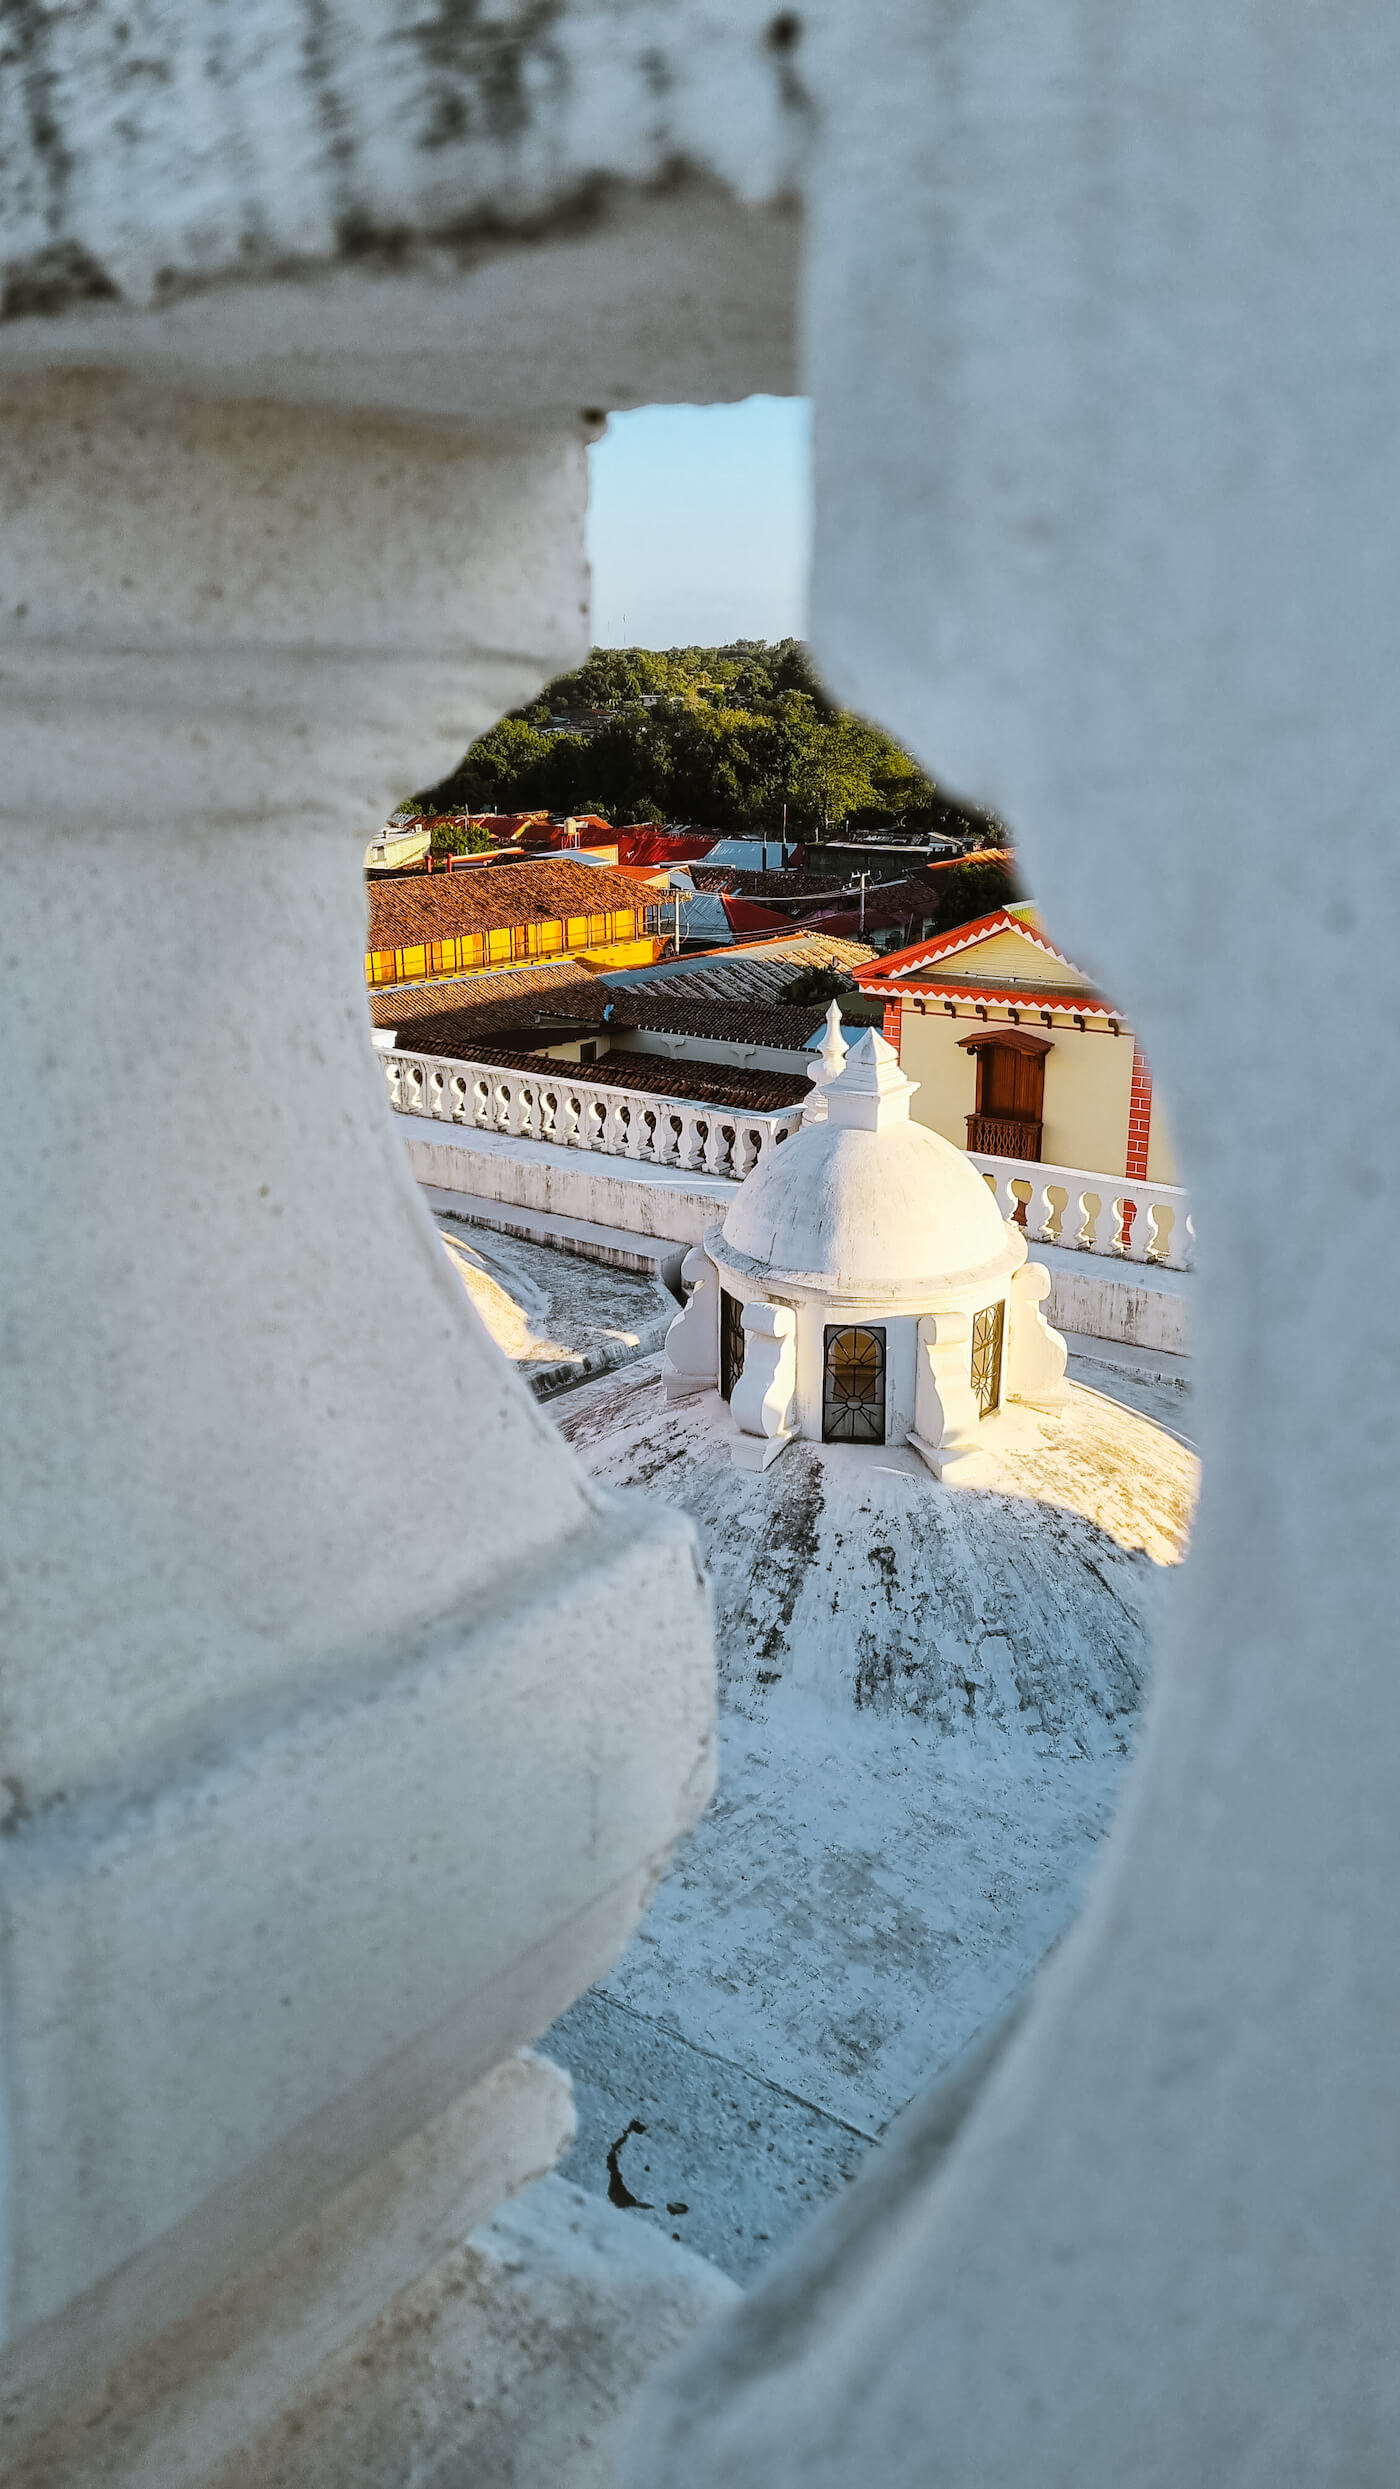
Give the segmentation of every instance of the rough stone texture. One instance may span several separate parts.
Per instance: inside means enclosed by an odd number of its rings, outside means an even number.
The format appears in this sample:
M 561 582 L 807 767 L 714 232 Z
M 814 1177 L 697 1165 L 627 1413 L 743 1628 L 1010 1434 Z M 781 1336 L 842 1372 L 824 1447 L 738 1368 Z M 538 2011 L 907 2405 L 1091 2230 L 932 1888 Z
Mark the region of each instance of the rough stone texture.
M 1168 1092 L 1204 1241 L 1197 1403 L 1206 1484 L 1197 1539 L 1161 1650 L 1155 1716 L 1095 1894 L 936 2172 L 926 2163 L 811 2248 L 674 2387 L 632 2477 L 672 2489 L 816 2489 L 878 2478 L 882 2489 L 1177 2489 L 1189 2479 L 1248 2489 L 1383 2489 L 1400 2429 L 1400 2198 L 1392 2074 L 1400 2050 L 1397 1597 L 1397 1301 L 1375 1260 L 1394 1223 L 1400 1155 L 1387 1141 L 1394 1071 L 1398 379 L 1397 20 L 1365 5 L 1339 23 L 1310 7 L 895 6 L 848 13 L 819 164 L 808 289 L 817 447 L 816 643 L 838 689 L 1015 825 L 1031 879 L 1067 946 L 1123 1001 Z
M 398 275 L 435 251 L 447 261 L 485 239 L 586 207 L 603 184 L 662 180 L 689 163 L 719 174 L 741 199 L 771 199 L 791 178 L 805 116 L 784 33 L 753 0 L 707 0 L 680 13 L 658 0 L 567 6 L 567 0 L 433 0 L 416 11 L 382 0 L 340 9 L 250 0 L 231 25 L 217 8 L 151 0 L 137 13 L 111 0 L 73 11 L 19 0 L 9 9 L 0 229 L 9 316 L 19 319 L 115 299 L 141 308 L 197 288 L 378 260 Z
M 493 1236 L 438 1212 L 435 1220 L 449 1259 L 492 1338 L 526 1376 L 537 1398 L 660 1348 L 677 1309 L 676 1299 L 658 1276 L 614 1268 L 610 1273 L 582 1256 L 517 1237 Z
M 390 2305 L 465 2241 L 475 2222 L 548 2169 L 575 2130 L 570 2083 L 555 2064 L 523 2051 L 505 2062 L 244 2266 L 236 2278 L 179 2311 L 176 2321 L 111 2369 L 95 2388 L 74 2372 L 54 2423 L 17 2449 L 19 2414 L 6 2407 L 5 2478 L 10 2489 L 139 2489 L 151 2481 L 208 2481 L 249 2443 L 294 2427 L 310 2380 L 358 2361 Z
M 1099 1394 L 1074 1391 L 1062 1419 L 1009 1411 L 984 1486 L 970 1492 L 937 1485 L 906 1449 L 796 1443 L 762 1476 L 730 1466 L 726 1415 L 713 1390 L 676 1406 L 642 1364 L 560 1401 L 555 1421 L 596 1475 L 678 1505 L 696 1523 L 714 1595 L 721 1685 L 719 1797 L 682 1849 L 627 1953 L 544 2043 L 574 2075 L 581 2126 L 567 2168 L 584 2185 L 608 2187 L 607 2151 L 636 2116 L 646 2127 L 620 2153 L 621 2176 L 654 2220 L 747 2280 L 797 2228 L 802 2207 L 841 2187 L 888 2123 L 999 2014 L 1073 1915 L 1105 1834 L 1140 1716 L 1150 1638 L 1188 1529 L 1197 1465 L 1180 1442 Z
M 241 2340 L 223 2304 L 208 2315 L 224 2356 L 201 2370 L 165 2376 L 159 2396 L 144 2373 L 164 2346 L 117 2380 L 100 2410 L 76 2410 L 5 2477 L 13 2489 L 149 2489 L 176 2477 L 205 2489 L 456 2489 L 485 2480 L 528 2489 L 614 2489 L 617 2426 L 647 2372 L 732 2300 L 734 2286 L 710 2265 L 557 2178 L 543 2177 L 476 2229 L 459 2170 L 436 2168 L 437 2192 L 417 2205 L 417 2268 L 410 2284 L 370 2310 L 365 2285 L 384 2282 L 371 2235 L 359 2235 L 350 2258 L 324 2257 L 310 2272 L 285 2250 L 248 2288 L 265 2292 L 261 2329 Z M 530 2173 L 512 2169 L 508 2137 L 496 2131 L 473 2174 L 486 2201 Z M 288 2409 L 275 2407 L 289 2383 L 296 2389 Z
M 392 2152 L 544 2027 L 617 1951 L 712 1779 L 712 1676 L 705 1597 L 688 1537 L 598 1494 L 579 1473 L 474 1316 L 432 1230 L 387 1111 L 363 1001 L 362 842 L 392 792 L 582 650 L 584 436 L 578 423 L 494 433 L 414 416 L 209 402 L 72 372 L 6 379 L 1 606 L 8 1163 L 26 1170 L 4 1219 L 6 1574 L 0 1932 L 5 2189 L 0 2265 L 6 2452 Z M 668 1612 L 668 1640 L 619 1628 L 642 1577 Z M 401 1488 L 427 1472 L 431 1505 Z
M 358 1320 L 402 1285 L 415 1344 L 397 1368 L 443 1418 L 476 1352 L 446 1346 L 446 1290 L 350 1048 L 352 864 L 379 803 L 580 647 L 579 437 L 475 501 L 559 556 L 542 629 L 462 617 L 440 570 L 376 610 L 399 539 L 364 516 L 407 431 L 345 433 L 321 405 L 469 405 L 442 353 L 473 272 L 421 253 L 495 215 L 555 217 L 593 177 L 695 162 L 763 202 L 797 173 L 810 204 L 805 323 L 817 422 L 816 646 L 835 688 L 1011 820 L 1062 937 L 1127 1007 L 1171 1096 L 1205 1242 L 1199 1409 L 1208 1490 L 1139 1777 L 1096 1900 L 1005 2049 L 915 2125 L 917 2146 L 671 2392 L 638 2460 L 671 2488 L 850 2484 L 1381 2489 L 1400 2429 L 1393 2088 L 1400 2043 L 1395 1529 L 1397 1314 L 1376 1247 L 1393 1227 L 1400 1152 L 1384 1143 L 1392 1077 L 1400 155 L 1393 144 L 1400 29 L 1374 2 L 1237 6 L 888 0 L 772 19 L 726 0 L 389 15 L 387 0 L 350 9 L 39 8 L 10 8 L 3 94 L 13 370 L 66 360 L 107 377 L 36 396 L 9 424 L 19 576 L 5 598 L 9 798 L 27 893 L 6 910 L 7 947 L 66 986 L 114 1127 L 79 1184 L 73 1078 L 12 1077 L 36 1204 L 18 1188 L 16 1456 L 50 1495 L 16 1574 L 51 1691 L 73 1682 L 47 1619 L 68 1616 L 102 1676 L 124 1667 L 147 1600 L 152 1683 L 188 1728 L 181 1646 L 227 1628 L 231 1694 L 326 1586 L 331 1636 L 366 1576 L 367 1461 L 345 1464 L 339 1408 Z M 716 392 L 752 386 L 765 357 L 708 350 L 746 261 L 737 239 L 696 318 L 678 219 L 626 331 L 626 211 L 600 227 L 601 257 L 534 264 L 599 284 L 629 355 L 543 354 L 516 389 L 508 344 L 539 321 L 522 253 L 495 290 L 497 407 L 597 407 L 608 367 L 639 396 L 698 368 L 656 338 L 700 335 Z M 184 913 L 205 942 L 206 1057 L 227 1070 L 226 1149 L 176 1179 L 150 1143 L 185 1092 L 160 1010 L 137 1044 L 112 951 L 151 921 L 107 842 L 117 821 L 130 853 L 211 865 Z M 304 1202 L 336 1157 L 385 1170 L 380 1266 L 294 1319 L 308 1349 L 234 1370 L 264 1301 L 293 1332 L 284 1268 L 258 1222 L 295 1156 L 274 1075 L 322 1067 L 319 1163 L 293 1169 Z M 282 867 L 258 817 L 311 818 L 286 785 L 305 718 L 315 715 L 345 859 L 313 885 L 331 935 L 310 1043 L 255 1050 L 234 1026 Z M 110 375 L 124 361 L 190 384 L 313 409 L 265 458 L 250 508 L 223 410 L 196 490 L 169 406 L 143 465 Z M 581 1498 L 499 1382 L 476 1398 L 460 1476 L 489 1489 L 510 1436 L 533 1526 Z M 104 1749 L 128 1795 L 152 1754 L 143 1705 L 65 1704 L 80 1772 Z M 225 1223 L 230 1249 L 199 1300 L 179 1251 L 193 1193 Z M 22 1663 L 13 1702 L 33 1786 L 70 1785 Z M 79 941 L 37 830 L 50 805 L 92 878 Z M 453 453 L 412 423 L 422 507 L 401 538 L 415 565 Z M 93 1339 L 92 1258 L 134 1311 L 115 1342 Z M 19 979 L 16 1044 L 54 1028 L 54 988 Z M 234 563 L 247 625 L 211 635 L 212 591 Z M 85 2167 L 121 2163 L 117 2112 L 81 2140 Z M 388 283 L 332 267 L 368 226 Z M 369 1609 L 402 1595 L 411 1567 L 391 1540 Z M 20 2205 L 38 2164 L 10 2092 Z M 186 1002 L 195 946 L 171 940 L 163 973 Z M 96 1192 L 113 1214 L 106 1261 L 82 1221 Z M 9 2027 L 64 2029 L 5 1990 Z M 230 279 L 309 263 L 311 284 Z

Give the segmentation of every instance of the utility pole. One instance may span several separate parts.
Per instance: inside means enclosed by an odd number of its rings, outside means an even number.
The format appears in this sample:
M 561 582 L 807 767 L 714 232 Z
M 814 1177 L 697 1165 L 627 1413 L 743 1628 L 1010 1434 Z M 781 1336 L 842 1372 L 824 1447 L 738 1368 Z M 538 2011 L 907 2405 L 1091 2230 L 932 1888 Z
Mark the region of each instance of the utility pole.
M 865 912 L 867 872 L 863 870 L 859 875 L 860 895 L 860 915 L 859 920 L 861 937 L 865 931 Z

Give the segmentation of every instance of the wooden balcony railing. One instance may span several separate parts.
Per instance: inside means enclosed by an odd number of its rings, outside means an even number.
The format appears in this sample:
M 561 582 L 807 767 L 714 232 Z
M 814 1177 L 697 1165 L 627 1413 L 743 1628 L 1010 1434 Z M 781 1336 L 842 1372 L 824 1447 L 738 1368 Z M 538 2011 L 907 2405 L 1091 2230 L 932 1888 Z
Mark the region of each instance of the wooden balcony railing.
M 1014 1158 L 1033 1163 L 1040 1161 L 1042 1148 L 1042 1121 L 971 1113 L 966 1118 L 968 1151 L 1000 1157 Z

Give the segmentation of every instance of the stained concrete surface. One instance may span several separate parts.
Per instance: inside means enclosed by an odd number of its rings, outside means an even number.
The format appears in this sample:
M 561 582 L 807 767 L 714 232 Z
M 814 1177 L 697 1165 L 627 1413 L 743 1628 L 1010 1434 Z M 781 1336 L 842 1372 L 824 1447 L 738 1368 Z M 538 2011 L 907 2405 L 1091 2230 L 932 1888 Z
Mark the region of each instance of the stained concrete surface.
M 463 1223 L 442 1212 L 433 1214 L 446 1252 L 494 1341 L 521 1368 L 540 1397 L 659 1348 L 679 1303 L 657 1276 L 594 1261 L 549 1245 Z
M 729 1465 L 727 1414 L 713 1395 L 666 1406 L 653 1359 L 571 1393 L 557 1421 L 597 1476 L 678 1502 L 698 1524 L 715 1602 L 722 1693 L 720 1796 L 677 1856 L 627 1954 L 541 2043 L 575 2077 L 581 2125 L 565 2174 L 591 2192 L 636 2197 L 627 2217 L 678 2233 L 740 2279 L 755 2271 L 819 2199 L 837 2192 L 894 2114 L 1001 2012 L 1076 1912 L 1135 1737 L 1153 1625 L 1188 1531 L 1197 1467 L 1187 1445 L 1130 1403 L 1148 1393 L 1182 1404 L 1177 1388 L 1122 1376 L 1122 1399 L 1076 1387 L 1062 1418 L 1008 1410 L 993 1480 L 984 1490 L 946 1490 L 901 1449 L 795 1445 L 761 1476 Z

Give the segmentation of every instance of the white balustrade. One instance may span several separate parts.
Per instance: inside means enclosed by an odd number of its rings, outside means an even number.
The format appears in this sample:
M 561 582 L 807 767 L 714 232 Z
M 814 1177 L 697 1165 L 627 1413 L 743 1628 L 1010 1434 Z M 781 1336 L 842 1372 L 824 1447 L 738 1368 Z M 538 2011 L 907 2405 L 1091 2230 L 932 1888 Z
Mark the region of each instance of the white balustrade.
M 1174 1269 L 1192 1267 L 1195 1233 L 1185 1189 L 1092 1171 L 972 1153 L 968 1153 L 993 1192 L 1004 1217 L 1018 1219 L 1030 1244 L 1051 1244 Z
M 524 1069 L 393 1052 L 381 1056 L 391 1102 L 396 1111 L 654 1164 L 742 1179 L 757 1166 L 767 1151 L 801 1128 L 802 1107 L 744 1113 L 683 1098 L 609 1086 L 573 1077 L 566 1065 Z

